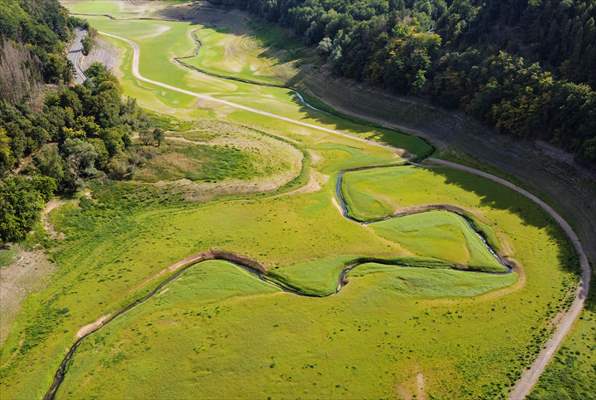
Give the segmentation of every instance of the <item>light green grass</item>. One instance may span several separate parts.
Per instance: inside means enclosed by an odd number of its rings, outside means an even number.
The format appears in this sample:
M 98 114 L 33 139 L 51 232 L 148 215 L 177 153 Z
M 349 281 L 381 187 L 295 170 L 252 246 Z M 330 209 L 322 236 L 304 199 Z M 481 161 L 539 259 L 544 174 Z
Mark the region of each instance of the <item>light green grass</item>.
M 96 394 L 100 397 L 119 397 L 126 388 L 131 397 L 143 397 L 149 389 L 167 396 L 183 396 L 191 387 L 208 397 L 225 387 L 224 395 L 259 397 L 266 393 L 284 393 L 290 383 L 314 396 L 341 397 L 347 392 L 333 389 L 339 382 L 353 382 L 346 387 L 356 397 L 381 395 L 422 368 L 432 394 L 457 393 L 458 398 L 477 398 L 487 393 L 501 393 L 503 388 L 481 386 L 494 382 L 509 382 L 523 363 L 530 361 L 546 319 L 558 311 L 553 299 L 560 299 L 567 274 L 554 266 L 562 253 L 555 235 L 535 225 L 539 219 L 527 220 L 512 211 L 503 211 L 498 225 L 512 238 L 516 258 L 521 261 L 529 279 L 524 289 L 485 300 L 454 300 L 443 304 L 440 298 L 470 296 L 511 284 L 516 275 L 485 275 L 463 272 L 455 276 L 447 270 L 423 270 L 385 278 L 383 267 L 375 267 L 372 275 L 357 269 L 350 274 L 350 282 L 338 296 L 310 300 L 286 294 L 245 297 L 240 290 L 232 305 L 214 300 L 208 314 L 218 306 L 227 312 L 195 325 L 188 310 L 196 310 L 188 303 L 156 312 L 142 306 L 110 328 L 105 344 L 92 342 L 77 355 L 63 393 L 75 398 Z M 158 205 L 133 207 L 137 202 L 130 197 L 131 209 L 116 198 L 112 206 L 101 205 L 110 199 L 97 190 L 97 206 L 84 210 L 73 210 L 63 215 L 61 225 L 70 241 L 56 257 L 62 268 L 44 297 L 62 293 L 45 309 L 35 300 L 28 301 L 30 322 L 20 319 L 21 330 L 34 321 L 46 320 L 48 314 L 59 316 L 46 338 L 37 339 L 36 345 L 7 365 L 16 366 L 53 352 L 55 359 L 79 327 L 129 301 L 135 294 L 135 287 L 162 268 L 192 252 L 214 246 L 252 257 L 290 278 L 294 284 L 322 292 L 335 286 L 337 267 L 346 261 L 332 257 L 362 255 L 393 257 L 401 253 L 400 248 L 379 240 L 374 232 L 342 218 L 330 202 L 334 190 L 332 182 L 320 192 L 296 196 L 233 201 L 163 209 Z M 21 369 L 18 383 L 10 379 L 6 391 L 28 397 L 47 387 L 33 382 L 48 381 L 53 369 L 41 366 L 25 373 Z M 464 181 L 486 189 L 486 198 L 501 196 L 500 205 L 507 210 L 507 198 L 525 215 L 532 215 L 534 207 L 482 179 L 463 175 Z M 134 385 L 132 379 L 154 382 L 157 375 L 176 377 L 180 385 Z M 142 328 L 148 345 L 127 347 L 129 333 Z M 281 369 L 269 383 L 261 373 L 273 363 Z M 114 355 L 111 350 L 120 348 L 119 367 L 99 362 Z M 312 368 L 301 369 L 306 364 L 317 364 L 320 387 L 312 387 Z M 173 321 L 164 332 L 156 327 L 156 314 Z M 192 302 L 210 298 L 192 290 Z M 203 346 L 196 358 L 189 356 L 195 346 Z M 437 298 L 438 303 L 419 302 L 419 298 Z M 59 317 L 60 309 L 68 308 L 68 317 Z M 174 283 L 164 295 L 177 293 Z M 402 269 L 386 266 L 389 275 Z M 66 294 L 60 290 L 64 285 L 74 288 Z M 11 376 L 17 372 L 11 368 L 3 371 Z M 102 385 L 106 381 L 119 381 L 113 385 Z M 123 375 L 120 369 L 137 372 Z M 25 343 L 35 339 L 25 335 Z M 11 336 L 13 347 L 18 336 Z M 375 374 L 376 380 L 364 379 Z M 334 356 L 325 358 L 322 351 Z M 318 275 L 303 272 L 310 269 Z
M 141 4 L 115 0 L 93 0 L 89 1 L 73 0 L 65 0 L 61 2 L 72 13 L 97 14 L 108 14 L 117 18 L 132 18 L 155 17 L 159 16 L 160 11 L 170 6 L 180 3 L 184 3 L 184 0 L 164 0 L 166 1 L 157 0 Z M 84 15 L 79 18 L 87 18 Z
M 494 214 L 500 207 L 496 207 L 490 212 L 495 216 L 491 220 L 483 210 L 489 210 L 491 203 L 497 205 L 509 192 L 505 192 L 493 200 L 488 200 L 482 193 L 492 184 L 485 180 L 481 186 L 467 174 L 444 168 L 422 168 L 414 166 L 398 166 L 386 168 L 349 172 L 344 175 L 342 190 L 348 204 L 350 213 L 356 217 L 367 220 L 390 215 L 402 208 L 420 205 L 452 204 L 469 210 L 469 215 L 494 248 L 500 248 L 500 241 L 495 232 L 496 222 L 499 217 L 498 213 Z M 522 198 L 517 193 L 515 198 Z
M 99 30 L 129 38 L 139 44 L 141 50 L 140 63 L 140 71 L 143 76 L 176 86 L 259 109 L 265 110 L 287 117 L 333 129 L 339 129 L 360 136 L 374 138 L 386 137 L 393 144 L 398 144 L 413 154 L 427 154 L 431 148 L 427 143 L 417 138 L 397 132 L 387 132 L 325 113 L 315 111 L 300 104 L 291 90 L 230 81 L 209 76 L 187 69 L 172 61 L 173 57 L 191 54 L 194 46 L 191 33 L 194 28 L 192 24 L 161 21 L 115 21 L 100 17 L 90 17 L 89 21 Z M 298 132 L 313 132 L 311 130 L 276 120 L 271 120 L 259 115 L 219 107 L 215 109 L 213 104 L 205 102 L 199 103 L 199 108 L 195 108 L 196 100 L 187 95 L 155 87 L 150 84 L 136 81 L 130 73 L 131 51 L 123 42 L 113 39 L 108 39 L 124 52 L 121 77 L 125 92 L 138 99 L 138 103 L 155 111 L 190 118 L 200 116 L 227 116 L 232 120 L 244 123 L 255 121 L 259 126 L 272 124 L 274 128 Z M 167 54 L 163 53 L 162 49 L 167 49 Z
M 371 264 L 351 277 L 353 289 L 326 300 L 300 298 L 277 291 L 225 262 L 197 265 L 159 295 L 84 344 L 65 385 L 64 397 L 83 398 L 92 393 L 100 397 L 151 397 L 187 399 L 196 395 L 196 387 L 206 398 L 263 398 L 277 396 L 286 397 L 289 385 L 294 395 L 319 397 L 322 392 L 329 398 L 382 396 L 390 390 L 379 378 L 371 379 L 379 372 L 378 365 L 407 359 L 410 350 L 417 348 L 408 338 L 420 323 L 401 302 L 405 297 L 424 298 L 469 295 L 491 288 L 495 281 L 489 277 L 450 271 L 422 271 L 399 269 Z M 463 313 L 441 314 L 433 310 L 423 317 L 437 319 L 442 326 L 451 325 L 459 318 L 468 316 Z M 116 374 L 122 377 L 109 386 L 96 377 Z M 381 312 L 374 307 L 385 302 L 395 305 Z M 146 382 L 160 382 L 160 385 L 138 385 L 139 380 Z M 251 379 L 241 378 L 249 370 Z
M 267 25 L 254 23 L 242 28 L 247 34 L 229 34 L 230 29 L 225 26 L 214 28 L 204 27 L 196 29 L 193 34 L 200 41 L 201 45 L 198 55 L 184 60 L 188 64 L 198 68 L 206 73 L 270 85 L 287 85 L 289 80 L 297 73 L 296 63 L 301 55 L 303 48 L 283 30 Z
M 516 274 L 504 274 L 496 277 L 480 273 L 473 273 L 450 270 L 427 269 L 404 267 L 393 267 L 385 265 L 370 263 L 361 266 L 350 273 L 349 278 L 357 283 L 363 280 L 371 280 L 371 286 L 375 286 L 382 290 L 394 291 L 403 296 L 424 299 L 430 299 L 456 297 L 467 297 L 482 294 L 514 283 L 517 278 Z
M 592 307 L 589 301 L 587 307 L 582 313 L 580 318 L 576 323 L 573 329 L 541 377 L 538 383 L 527 400 L 559 400 L 588 399 L 593 398 L 596 388 L 594 377 L 596 367 L 595 352 L 596 326 L 596 316 Z
M 534 204 L 495 183 L 460 172 L 402 167 L 374 170 L 378 175 L 345 174 L 351 210 L 374 217 L 396 207 L 444 202 L 465 208 L 494 236 L 490 240 L 521 263 L 526 284 L 512 286 L 518 279 L 517 273 L 503 275 L 424 268 L 436 266 L 432 259 L 461 261 L 464 247 L 475 258 L 464 230 L 430 226 L 429 239 L 420 231 L 420 239 L 435 244 L 430 231 L 456 233 L 453 240 L 435 247 L 397 242 L 380 236 L 373 226 L 364 226 L 344 218 L 334 204 L 336 178 L 342 169 L 402 161 L 391 150 L 250 113 L 200 104 L 190 97 L 136 82 L 130 75 L 130 49 L 119 43 L 123 58 L 119 76 L 126 94 L 136 96 L 143 107 L 187 119 L 216 117 L 248 125 L 295 142 L 310 154 L 312 171 L 327 178 L 313 190 L 289 194 L 238 196 L 205 203 L 190 203 L 156 186 L 125 183 L 95 184 L 92 199 L 61 209 L 51 217 L 67 238 L 52 250 L 58 267 L 46 289 L 27 298 L 0 355 L 0 390 L 9 399 L 41 398 L 49 386 L 54 373 L 79 328 L 130 303 L 168 276 L 157 274 L 167 266 L 191 254 L 213 248 L 232 251 L 257 260 L 275 274 L 312 293 L 333 293 L 340 268 L 355 256 L 409 260 L 411 267 L 365 265 L 350 272 L 349 283 L 340 293 L 323 298 L 306 298 L 282 292 L 223 262 L 197 264 L 162 292 L 82 342 L 57 398 L 148 398 L 233 397 L 390 398 L 423 372 L 427 398 L 502 399 L 523 368 L 531 362 L 549 333 L 549 321 L 566 303 L 574 277 L 574 260 L 560 233 Z M 191 72 L 172 63 L 172 56 L 192 50 L 189 24 L 148 21 L 113 21 L 97 18 L 89 20 L 98 29 L 130 37 L 141 45 L 141 71 L 146 77 L 365 137 L 382 134 L 372 127 L 305 110 L 284 90 L 230 82 Z M 395 134 L 391 140 L 413 153 L 428 149 L 428 144 L 410 136 Z M 414 226 L 421 226 L 423 214 L 410 217 Z
M 15 259 L 18 251 L 16 247 L 12 246 L 8 248 L 4 248 L 0 249 L 0 268 L 10 265 Z
M 433 257 L 473 269 L 503 272 L 507 270 L 489 251 L 479 235 L 471 229 L 469 225 L 461 216 L 445 211 L 432 211 L 426 213 L 404 216 L 377 223 L 371 224 L 372 228 L 382 237 L 401 244 L 405 248 L 415 254 Z
M 134 173 L 133 180 L 152 182 L 181 179 L 188 179 L 192 181 L 217 181 L 228 178 L 248 179 L 258 175 L 258 171 L 254 165 L 259 159 L 237 149 L 223 146 L 187 145 L 166 144 L 158 149 L 150 149 L 152 155 L 144 165 Z

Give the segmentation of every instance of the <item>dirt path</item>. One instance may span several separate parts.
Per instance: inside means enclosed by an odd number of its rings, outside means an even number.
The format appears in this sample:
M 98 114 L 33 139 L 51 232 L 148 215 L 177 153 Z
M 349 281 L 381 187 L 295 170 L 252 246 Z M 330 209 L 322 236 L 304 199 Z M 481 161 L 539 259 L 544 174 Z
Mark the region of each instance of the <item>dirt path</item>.
M 425 381 L 424 376 L 422 372 L 421 372 L 416 375 L 417 396 L 416 399 L 419 400 L 426 400 L 425 389 Z
M 59 240 L 63 239 L 63 234 L 56 231 L 53 225 L 49 219 L 49 215 L 54 209 L 58 208 L 66 203 L 66 201 L 61 199 L 54 198 L 49 201 L 46 205 L 42 211 L 41 216 L 41 220 L 45 230 L 52 239 Z
M 466 172 L 483 177 L 507 187 L 528 198 L 538 205 L 554 219 L 565 233 L 571 242 L 579 258 L 582 275 L 574 300 L 570 308 L 562 314 L 557 324 L 554 335 L 549 339 L 540 353 L 529 369 L 525 370 L 510 394 L 510 400 L 522 400 L 529 394 L 557 350 L 572 327 L 573 323 L 579 316 L 583 308 L 590 286 L 591 270 L 589 262 L 578 237 L 569 224 L 551 207 L 536 196 L 522 188 L 500 177 L 469 167 L 448 161 L 436 159 L 429 159 L 430 162 Z
M 153 85 L 200 99 L 208 102 L 215 103 L 256 114 L 290 123 L 296 125 L 344 137 L 370 145 L 387 149 L 396 152 L 399 150 L 394 147 L 362 138 L 340 131 L 293 119 L 265 111 L 246 106 L 240 104 L 184 89 L 151 79 L 147 78 L 140 74 L 139 70 L 140 56 L 140 49 L 137 43 L 129 39 L 116 35 L 104 32 L 98 32 L 102 35 L 126 42 L 129 45 L 133 48 L 132 72 L 134 77 L 139 80 Z

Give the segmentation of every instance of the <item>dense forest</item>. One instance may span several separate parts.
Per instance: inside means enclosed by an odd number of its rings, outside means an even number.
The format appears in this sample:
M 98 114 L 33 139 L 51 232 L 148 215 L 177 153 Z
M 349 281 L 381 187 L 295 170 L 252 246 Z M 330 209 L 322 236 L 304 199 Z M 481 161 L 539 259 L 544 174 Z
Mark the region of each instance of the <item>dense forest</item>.
M 0 242 L 21 241 L 37 220 L 46 201 L 55 193 L 68 194 L 80 189 L 85 179 L 106 176 L 121 178 L 128 176 L 139 160 L 130 148 L 132 132 L 147 128 L 147 119 L 132 99 L 122 101 L 122 93 L 116 78 L 100 64 L 94 64 L 86 72 L 87 79 L 83 85 L 69 86 L 72 75 L 72 67 L 64 55 L 66 43 L 72 36 L 72 27 L 86 24 L 69 16 L 56 0 L 0 0 L 3 9 L 0 17 Z
M 69 38 L 71 28 L 80 21 L 73 18 L 69 18 L 67 12 L 54 0 L 0 0 L 0 6 L 2 10 L 0 14 L 0 97 L 11 102 L 17 102 L 37 89 L 42 82 L 52 83 L 69 82 L 71 75 L 71 70 L 64 54 L 64 42 Z
M 462 109 L 494 127 L 500 132 L 524 138 L 545 140 L 575 153 L 579 162 L 596 163 L 596 26 L 596 3 L 592 0 L 294 0 L 212 0 L 216 3 L 243 8 L 261 17 L 290 28 L 308 44 L 317 47 L 337 74 L 387 88 L 397 93 L 427 97 L 444 107 Z

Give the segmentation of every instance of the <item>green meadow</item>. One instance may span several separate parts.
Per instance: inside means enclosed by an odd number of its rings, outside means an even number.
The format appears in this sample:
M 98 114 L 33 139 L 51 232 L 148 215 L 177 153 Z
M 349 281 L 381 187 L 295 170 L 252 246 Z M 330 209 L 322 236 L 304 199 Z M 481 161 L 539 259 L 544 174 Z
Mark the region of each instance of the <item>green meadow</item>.
M 532 400 L 588 399 L 593 397 L 594 375 L 594 340 L 596 333 L 596 318 L 593 308 L 593 294 L 585 310 L 560 349 L 541 377 L 537 385 L 527 399 Z
M 218 75 L 225 77 L 270 85 L 284 86 L 296 75 L 297 71 L 295 64 L 299 62 L 303 52 L 303 47 L 282 30 L 263 26 L 245 24 L 239 28 L 248 33 L 235 34 L 229 29 L 218 27 L 207 27 L 191 32 L 197 43 L 197 55 L 183 60 L 187 64 L 212 75 Z
M 373 229 L 378 235 L 391 241 L 398 242 L 416 254 L 424 254 L 428 256 L 439 258 L 449 255 L 449 261 L 470 268 L 488 271 L 497 271 L 505 272 L 506 270 L 487 250 L 485 244 L 475 232 L 471 230 L 467 223 L 462 217 L 446 211 L 430 211 L 417 215 L 410 215 L 372 224 Z
M 140 45 L 140 73 L 147 78 L 353 135 L 342 136 L 207 102 L 136 80 L 131 73 L 132 49 L 123 41 L 107 38 L 119 51 L 120 63 L 117 73 L 126 94 L 137 99 L 141 106 L 162 116 L 169 139 L 129 182 L 91 182 L 91 194 L 56 210 L 49 217 L 66 239 L 51 243 L 50 252 L 58 267 L 44 290 L 28 296 L 0 353 L 0 384 L 3 395 L 12 399 L 43 398 L 58 367 L 82 327 L 119 310 L 150 291 L 174 273 L 166 268 L 189 255 L 210 249 L 225 250 L 260 262 L 271 276 L 300 290 L 303 295 L 287 292 L 226 261 L 207 261 L 192 266 L 152 297 L 85 338 L 77 349 L 56 397 L 60 399 L 119 398 L 392 398 L 416 395 L 421 373 L 427 398 L 488 399 L 506 398 L 508 391 L 551 333 L 550 321 L 569 301 L 575 281 L 575 258 L 561 232 L 540 209 L 524 197 L 483 178 L 448 169 L 406 165 L 402 154 L 426 155 L 430 145 L 415 137 L 350 121 L 303 106 L 289 90 L 227 80 L 195 71 L 178 64 L 173 58 L 193 54 L 192 31 L 202 38 L 200 65 L 224 67 L 227 74 L 276 76 L 253 66 L 266 47 L 279 46 L 256 37 L 236 37 L 234 33 L 190 23 L 148 20 L 116 20 L 89 16 L 90 24 L 100 31 L 126 37 Z M 447 204 L 462 208 L 473 223 L 452 212 L 430 211 L 363 225 L 343 216 L 335 188 L 342 170 L 390 163 L 392 167 L 345 172 L 341 188 L 349 213 L 366 220 L 385 217 L 407 207 Z M 123 12 L 114 1 L 82 1 L 68 5 L 79 12 L 100 13 Z M 481 240 L 475 229 L 502 255 L 515 260 L 519 268 L 509 274 Z M 250 40 L 250 46 L 235 46 L 234 69 L 219 62 L 227 57 L 221 43 Z M 346 274 L 347 284 L 337 292 L 341 271 L 353 262 L 373 257 L 377 262 L 363 262 Z M 197 186 L 194 198 L 177 183 L 182 180 L 211 185 Z M 362 137 L 386 141 L 396 149 L 362 141 Z
M 279 136 L 271 135 L 261 131 L 224 122 L 205 119 L 189 121 L 183 127 L 161 116 L 158 121 L 168 133 L 168 137 L 160 146 L 146 145 L 139 139 L 136 143 L 146 162 L 135 171 L 132 177 L 133 181 L 164 184 L 170 182 L 190 181 L 196 184 L 209 183 L 212 187 L 208 189 L 203 186 L 192 185 L 196 190 L 213 192 L 216 186 L 254 186 L 255 191 L 262 191 L 265 187 L 274 188 L 284 185 L 300 176 L 305 155 L 303 149 Z

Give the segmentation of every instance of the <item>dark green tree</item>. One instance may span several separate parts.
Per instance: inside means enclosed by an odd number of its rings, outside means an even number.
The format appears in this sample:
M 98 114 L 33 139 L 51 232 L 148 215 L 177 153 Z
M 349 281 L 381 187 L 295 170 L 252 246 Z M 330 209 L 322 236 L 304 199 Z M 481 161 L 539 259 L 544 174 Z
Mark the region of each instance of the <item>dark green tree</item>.
M 155 142 L 157 147 L 161 147 L 160 146 L 165 138 L 165 132 L 160 128 L 155 128 L 153 131 L 153 138 Z
M 0 239 L 3 243 L 23 240 L 32 227 L 39 219 L 39 215 L 44 206 L 45 202 L 49 200 L 56 187 L 55 181 L 51 178 L 42 176 L 27 177 L 17 176 L 12 176 L 7 178 L 0 180 Z

